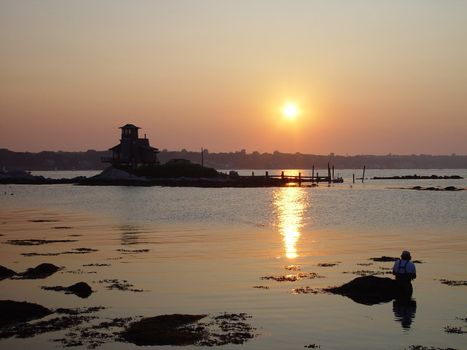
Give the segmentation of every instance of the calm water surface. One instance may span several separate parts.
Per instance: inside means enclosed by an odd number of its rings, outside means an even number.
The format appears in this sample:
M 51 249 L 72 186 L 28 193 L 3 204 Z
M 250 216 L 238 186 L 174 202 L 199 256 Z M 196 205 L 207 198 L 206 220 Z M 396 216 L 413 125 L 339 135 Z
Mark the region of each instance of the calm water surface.
M 417 185 L 467 187 L 467 180 L 369 181 L 351 184 L 352 172 L 361 177 L 361 171 L 340 170 L 347 182 L 333 186 L 243 189 L 100 187 L 61 185 L 48 186 L 0 185 L 0 243 L 12 239 L 75 239 L 77 242 L 32 246 L 0 245 L 0 264 L 19 271 L 45 261 L 64 266 L 64 270 L 44 280 L 4 280 L 0 282 L 0 299 L 26 300 L 50 307 L 108 306 L 101 315 L 111 317 L 143 315 L 148 316 L 170 313 L 194 313 L 247 312 L 260 335 L 244 345 L 228 345 L 224 349 L 301 349 L 305 345 L 315 343 L 326 349 L 403 349 L 413 344 L 467 349 L 467 335 L 444 333 L 444 326 L 467 326 L 460 318 L 467 318 L 467 286 L 450 287 L 440 283 L 438 279 L 467 280 L 467 192 L 435 192 L 395 189 Z M 355 277 L 353 270 L 368 270 L 384 273 L 391 263 L 374 263 L 368 266 L 357 265 L 370 263 L 369 258 L 385 255 L 397 257 L 404 248 L 410 250 L 414 259 L 423 260 L 417 266 L 418 277 L 413 284 L 416 307 L 406 308 L 388 303 L 371 306 L 361 305 L 341 296 L 322 294 L 293 294 L 292 289 L 299 287 L 320 288 L 344 283 Z M 1 340 L 1 349 L 22 349 L 31 345 L 40 350 L 58 346 L 49 339 L 60 337 L 60 333 L 49 333 L 34 338 Z M 87 299 L 39 289 L 43 285 L 68 285 L 80 281 L 88 282 L 97 292 Z M 294 274 L 283 267 L 298 264 L 303 272 L 318 272 L 323 278 L 286 282 L 261 280 L 261 276 Z M 369 170 L 366 176 L 418 174 L 456 174 L 467 177 L 467 170 L 409 170 Z M 146 292 L 138 293 L 106 290 L 99 279 L 124 279 Z M 91 254 L 25 257 L 20 253 L 37 252 L 58 252 L 80 247 L 99 249 Z M 104 344 L 103 349 L 127 349 L 138 347 L 123 343 Z M 44 173 L 48 176 L 69 177 L 83 174 Z M 121 250 L 150 249 L 143 253 L 126 253 Z M 90 263 L 106 263 L 112 266 L 83 267 Z M 339 263 L 332 267 L 319 267 L 318 263 Z M 30 222 L 37 219 L 58 221 Z M 270 289 L 255 289 L 260 284 Z

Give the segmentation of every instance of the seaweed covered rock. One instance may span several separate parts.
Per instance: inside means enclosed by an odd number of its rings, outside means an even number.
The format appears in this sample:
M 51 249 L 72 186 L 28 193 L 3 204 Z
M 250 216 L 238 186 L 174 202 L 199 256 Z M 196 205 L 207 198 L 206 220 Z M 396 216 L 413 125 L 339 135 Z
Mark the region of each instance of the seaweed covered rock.
M 242 344 L 252 339 L 257 335 L 253 332 L 257 330 L 247 321 L 252 317 L 244 313 L 223 313 L 216 316 L 179 314 L 161 315 L 148 318 L 144 318 L 136 322 L 131 323 L 121 335 L 122 340 L 133 343 L 137 345 L 167 345 L 178 346 L 191 345 L 208 347 L 219 346 L 230 344 Z
M 52 313 L 52 311 L 40 305 L 32 303 L 26 302 L 20 302 L 8 300 L 0 300 L 0 327 L 3 327 L 12 324 L 20 322 L 24 322 L 32 320 L 41 318 L 48 315 Z
M 20 280 L 21 279 L 40 279 L 48 277 L 56 272 L 60 269 L 59 267 L 49 263 L 43 263 L 33 268 L 28 268 L 25 272 L 18 274 Z
M 0 266 L 0 280 L 1 280 L 12 277 L 12 276 L 16 275 L 16 272 L 12 270 L 1 265 Z
M 79 282 L 77 283 L 67 287 L 60 286 L 56 286 L 48 287 L 43 286 L 42 289 L 47 290 L 59 291 L 63 291 L 67 294 L 74 294 L 81 298 L 85 298 L 89 297 L 92 293 L 92 289 L 87 283 L 83 282 Z
M 328 288 L 324 290 L 330 293 L 342 295 L 348 297 L 354 301 L 361 304 L 370 305 L 388 302 L 398 297 L 399 295 L 399 290 L 395 280 L 389 278 L 385 278 L 373 276 L 364 276 L 356 278 L 349 282 L 341 286 Z
M 145 318 L 133 323 L 123 332 L 122 337 L 127 341 L 139 345 L 192 345 L 202 340 L 204 336 L 205 331 L 203 327 L 194 327 L 192 324 L 206 317 L 208 315 L 197 315 L 175 314 L 163 315 L 147 318 Z

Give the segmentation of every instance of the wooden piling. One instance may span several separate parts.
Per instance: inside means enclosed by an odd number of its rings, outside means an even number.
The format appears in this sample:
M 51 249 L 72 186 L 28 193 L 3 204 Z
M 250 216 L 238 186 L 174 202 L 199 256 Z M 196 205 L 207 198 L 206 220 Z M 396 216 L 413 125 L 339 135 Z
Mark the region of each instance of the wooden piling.
M 284 171 L 282 171 L 281 174 L 281 179 L 284 179 Z
M 363 167 L 362 184 L 363 182 L 364 184 L 365 174 L 366 166 Z
M 353 184 L 355 184 L 355 175 L 353 172 Z
M 336 179 L 335 178 L 335 169 L 333 164 L 332 169 L 332 180 Z
M 265 172 L 265 177 L 268 178 L 269 176 L 268 171 Z

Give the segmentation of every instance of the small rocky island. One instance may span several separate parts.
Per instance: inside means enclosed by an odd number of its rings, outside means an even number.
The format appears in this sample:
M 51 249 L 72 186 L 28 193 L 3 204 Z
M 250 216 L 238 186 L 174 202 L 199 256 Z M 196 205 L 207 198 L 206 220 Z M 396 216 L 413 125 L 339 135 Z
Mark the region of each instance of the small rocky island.
M 299 176 L 271 175 L 267 172 L 262 176 L 241 176 L 236 172 L 222 173 L 213 168 L 206 167 L 202 164 L 196 164 L 184 159 L 173 159 L 161 165 L 158 159 L 159 149 L 151 146 L 148 138 L 144 134 L 144 138 L 139 137 L 139 127 L 132 124 L 127 124 L 121 127 L 121 136 L 120 143 L 109 149 L 112 155 L 101 160 L 106 163 L 110 163 L 109 167 L 96 176 L 90 177 L 81 177 L 56 179 L 46 178 L 42 176 L 35 176 L 28 172 L 22 171 L 8 171 L 0 172 L 0 184 L 70 184 L 94 186 L 162 186 L 185 187 L 279 187 L 294 184 L 300 185 L 304 183 L 315 185 L 319 182 L 338 183 L 343 182 L 342 178 L 334 178 L 328 165 L 328 176 L 303 177 Z

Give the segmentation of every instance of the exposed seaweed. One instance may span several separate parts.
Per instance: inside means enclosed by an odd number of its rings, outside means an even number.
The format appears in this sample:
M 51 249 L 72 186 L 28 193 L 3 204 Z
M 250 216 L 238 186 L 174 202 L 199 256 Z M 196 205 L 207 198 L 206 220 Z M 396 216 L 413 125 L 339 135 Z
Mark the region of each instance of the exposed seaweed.
M 28 220 L 29 222 L 40 223 L 58 222 L 60 221 L 56 219 L 34 219 L 32 220 Z
M 386 271 L 382 271 L 364 270 L 357 270 L 353 271 L 345 271 L 341 273 L 348 274 L 352 274 L 360 276 L 382 275 L 387 274 L 392 274 L 392 272 Z
M 299 273 L 295 275 L 289 274 L 291 275 L 269 276 L 264 276 L 260 278 L 263 280 L 273 280 L 279 282 L 293 282 L 298 281 L 303 279 L 307 279 L 324 278 L 324 276 L 322 276 L 316 273 L 312 272 L 310 273 Z
M 134 292 L 144 292 L 144 290 L 143 289 L 139 289 L 133 288 L 135 286 L 126 280 L 110 279 L 103 279 L 105 280 L 100 280 L 99 283 L 107 284 L 105 287 L 106 289 L 111 290 L 129 291 Z
M 459 280 L 453 280 L 443 279 L 439 279 L 439 281 L 443 284 L 450 286 L 467 286 L 467 281 Z
M 408 349 L 404 349 L 407 350 L 458 350 L 454 348 L 443 348 L 430 346 L 416 345 L 410 345 Z
M 305 287 L 301 287 L 293 289 L 292 292 L 294 294 L 315 294 L 322 293 L 324 292 L 320 289 L 312 288 L 307 286 Z
M 89 248 L 75 248 L 70 251 L 51 253 L 38 253 L 34 252 L 28 253 L 21 253 L 22 256 L 30 257 L 35 256 L 56 256 L 70 254 L 86 254 L 99 251 L 97 249 Z
M 103 321 L 97 324 L 74 328 L 69 332 L 65 334 L 65 337 L 53 339 L 53 341 L 59 343 L 64 347 L 85 346 L 90 349 L 93 349 L 109 342 L 121 341 L 120 335 L 124 327 L 134 319 L 131 317 L 126 317 L 124 318 L 110 318 L 106 321 Z
M 145 253 L 150 251 L 150 249 L 137 249 L 133 250 L 129 249 L 117 249 L 117 251 L 122 253 L 125 254 L 132 254 L 141 253 Z
M 322 267 L 332 267 L 337 265 L 341 263 L 340 262 L 337 262 L 333 263 L 318 263 L 317 266 Z
M 25 239 L 21 240 L 9 240 L 3 243 L 7 244 L 23 246 L 33 246 L 49 244 L 58 243 L 66 243 L 77 242 L 77 240 L 65 239 L 67 240 L 56 240 L 36 239 Z
M 445 325 L 444 330 L 446 333 L 459 334 L 463 334 L 467 333 L 467 331 L 463 330 L 463 328 L 462 327 L 446 326 Z

